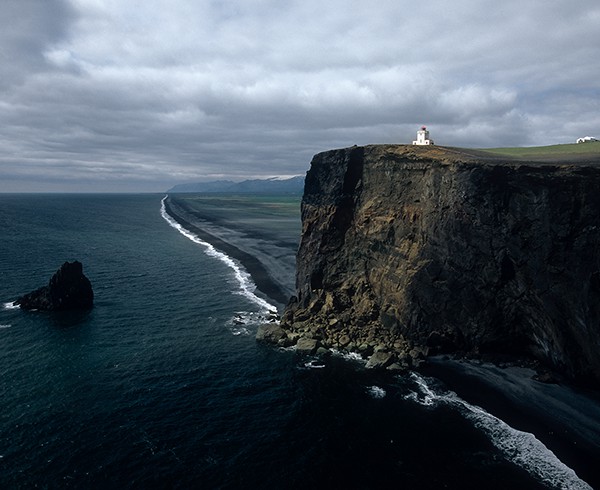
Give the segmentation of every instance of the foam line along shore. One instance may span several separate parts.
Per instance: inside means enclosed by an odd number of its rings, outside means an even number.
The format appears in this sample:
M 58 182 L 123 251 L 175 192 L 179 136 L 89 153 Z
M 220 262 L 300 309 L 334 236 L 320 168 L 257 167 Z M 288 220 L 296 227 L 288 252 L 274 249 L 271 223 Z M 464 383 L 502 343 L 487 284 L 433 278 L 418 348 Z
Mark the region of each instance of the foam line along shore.
M 483 432 L 506 459 L 525 470 L 537 480 L 552 488 L 588 490 L 593 488 L 579 477 L 574 470 L 565 464 L 545 445 L 532 433 L 515 429 L 504 421 L 476 405 L 471 404 L 461 398 L 453 391 L 443 390 L 435 387 L 435 381 L 413 372 L 411 377 L 415 384 L 415 391 L 406 395 L 406 399 L 410 399 L 426 407 L 445 406 L 458 411 L 477 428 Z
M 241 294 L 245 296 L 260 307 L 266 312 L 276 312 L 278 307 L 254 293 L 257 288 L 271 299 L 280 304 L 284 304 L 285 298 L 282 292 L 274 282 L 269 280 L 268 274 L 257 260 L 233 246 L 193 225 L 180 216 L 173 212 L 168 202 L 168 195 L 161 200 L 161 215 L 169 224 L 187 238 L 204 247 L 207 254 L 220 260 L 231 268 L 239 285 Z

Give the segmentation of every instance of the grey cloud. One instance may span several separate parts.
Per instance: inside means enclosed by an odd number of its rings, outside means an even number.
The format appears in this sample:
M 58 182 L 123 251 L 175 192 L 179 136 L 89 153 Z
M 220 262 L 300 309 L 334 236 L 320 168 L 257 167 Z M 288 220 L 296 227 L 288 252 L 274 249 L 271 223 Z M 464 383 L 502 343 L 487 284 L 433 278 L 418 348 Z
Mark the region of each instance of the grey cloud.
M 503 3 L 429 0 L 426 12 L 419 12 L 421 2 L 384 0 L 374 9 L 371 2 L 333 0 L 327 3 L 305 0 L 285 3 L 268 0 L 208 2 L 188 0 L 148 0 L 144 3 L 111 1 L 9 1 L 0 40 L 0 54 L 17 62 L 3 66 L 0 94 L 0 191 L 44 189 L 62 190 L 161 190 L 180 182 L 223 177 L 234 178 L 302 174 L 314 152 L 354 144 L 410 142 L 418 125 L 428 124 L 437 143 L 455 146 L 535 145 L 569 142 L 581 134 L 600 133 L 598 80 L 600 69 L 594 62 L 600 52 L 600 7 L 590 0 L 577 4 L 559 0 L 539 6 L 512 0 Z
M 2 5 L 2 15 L 0 15 L 0 89 L 4 89 L 10 85 L 20 83 L 33 73 L 44 71 L 52 68 L 47 62 L 44 53 L 48 46 L 64 39 L 69 26 L 75 18 L 75 12 L 65 0 L 3 0 Z

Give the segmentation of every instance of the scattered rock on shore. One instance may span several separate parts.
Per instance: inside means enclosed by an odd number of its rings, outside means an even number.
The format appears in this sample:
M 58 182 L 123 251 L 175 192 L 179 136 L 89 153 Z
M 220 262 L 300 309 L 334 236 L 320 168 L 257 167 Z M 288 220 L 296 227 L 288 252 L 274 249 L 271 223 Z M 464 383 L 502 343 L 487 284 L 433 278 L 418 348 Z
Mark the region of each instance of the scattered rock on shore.
M 259 327 L 256 334 L 256 340 L 263 341 L 274 344 L 283 345 L 287 342 L 287 334 L 278 324 L 274 323 L 267 323 L 269 324 L 264 324 Z
M 392 363 L 394 359 L 394 355 L 392 353 L 380 351 L 377 351 L 370 357 L 366 365 L 367 368 L 384 368 L 388 366 Z
M 298 339 L 296 346 L 297 353 L 298 352 L 309 354 L 313 354 L 318 350 L 319 344 L 318 340 L 312 338 L 302 337 Z
M 371 369 L 398 371 L 405 371 L 411 368 L 418 367 L 427 357 L 427 349 L 413 348 L 400 338 L 371 335 L 367 337 L 358 335 L 359 332 L 354 332 L 350 335 L 341 335 L 341 342 L 337 340 L 336 333 L 330 328 L 313 329 L 309 326 L 298 330 L 290 329 L 288 324 L 265 324 L 260 326 L 256 334 L 256 340 L 283 347 L 295 346 L 298 353 L 305 355 L 323 355 L 332 350 L 341 350 L 347 352 L 358 351 L 367 362 L 365 367 Z

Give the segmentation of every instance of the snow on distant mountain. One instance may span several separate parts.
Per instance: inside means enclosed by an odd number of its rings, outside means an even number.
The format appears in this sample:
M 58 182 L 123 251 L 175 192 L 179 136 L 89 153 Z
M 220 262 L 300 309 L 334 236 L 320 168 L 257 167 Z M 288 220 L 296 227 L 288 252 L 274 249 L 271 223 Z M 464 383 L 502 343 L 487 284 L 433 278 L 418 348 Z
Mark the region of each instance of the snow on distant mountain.
M 167 191 L 169 193 L 219 193 L 223 192 L 256 194 L 257 193 L 296 194 L 302 194 L 304 186 L 304 176 L 297 176 L 290 178 L 282 178 L 276 177 L 268 179 L 255 179 L 236 182 L 226 180 L 194 183 L 180 184 L 176 185 Z

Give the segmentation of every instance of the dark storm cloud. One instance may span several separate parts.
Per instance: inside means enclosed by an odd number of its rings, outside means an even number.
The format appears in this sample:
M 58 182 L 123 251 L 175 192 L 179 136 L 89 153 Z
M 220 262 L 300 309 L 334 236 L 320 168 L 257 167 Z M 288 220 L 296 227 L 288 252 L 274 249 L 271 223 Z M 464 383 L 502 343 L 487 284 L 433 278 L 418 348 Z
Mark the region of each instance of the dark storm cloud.
M 303 174 L 313 154 L 329 148 L 359 144 L 411 141 L 417 126 L 428 124 L 438 144 L 473 147 L 532 145 L 572 142 L 577 136 L 600 133 L 598 66 L 594 61 L 600 53 L 600 8 L 591 0 L 577 3 L 560 0 L 535 5 L 513 0 L 503 2 L 383 1 L 374 6 L 371 1 L 239 1 L 148 0 L 144 1 L 94 0 L 48 1 L 10 0 L 3 9 L 0 42 L 2 59 L 0 89 L 0 190 L 162 190 L 175 183 L 225 177 L 240 178 Z

